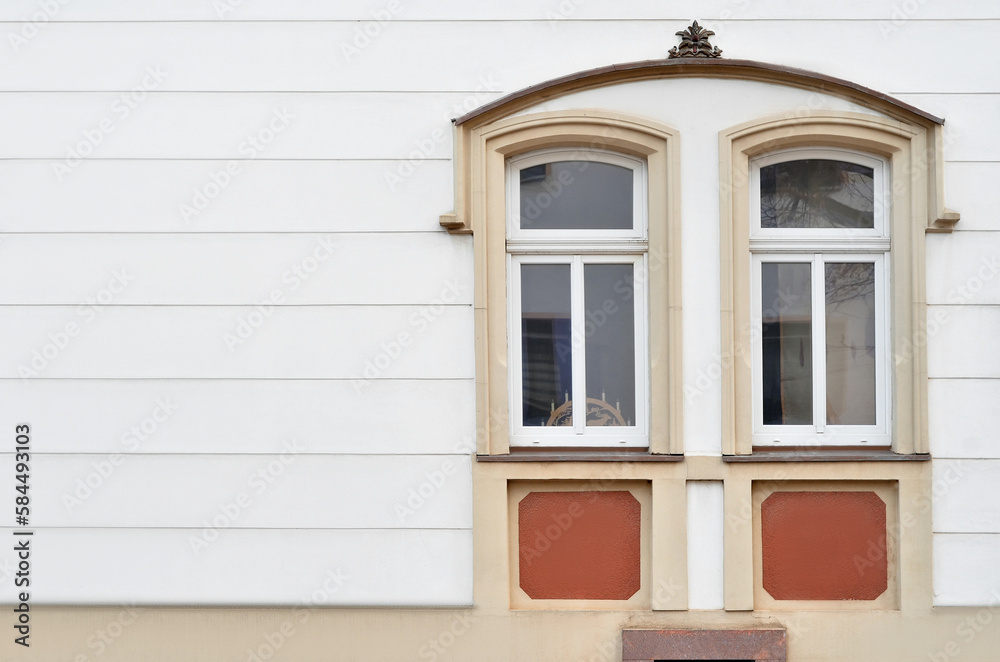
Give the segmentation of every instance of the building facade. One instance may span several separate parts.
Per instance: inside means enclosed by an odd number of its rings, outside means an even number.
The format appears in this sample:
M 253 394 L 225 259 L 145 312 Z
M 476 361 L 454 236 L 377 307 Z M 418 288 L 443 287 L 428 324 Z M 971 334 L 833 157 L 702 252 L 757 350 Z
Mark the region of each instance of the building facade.
M 1000 654 L 1000 501 L 993 491 L 1000 455 L 989 433 L 1000 401 L 1000 351 L 993 347 L 1000 297 L 995 181 L 999 174 L 997 11 L 990 3 L 629 3 L 334 4 L 219 1 L 134 6 L 15 2 L 0 11 L 7 26 L 0 149 L 3 380 L 10 541 L 0 573 L 12 624 L 4 660 L 120 660 L 995 660 Z

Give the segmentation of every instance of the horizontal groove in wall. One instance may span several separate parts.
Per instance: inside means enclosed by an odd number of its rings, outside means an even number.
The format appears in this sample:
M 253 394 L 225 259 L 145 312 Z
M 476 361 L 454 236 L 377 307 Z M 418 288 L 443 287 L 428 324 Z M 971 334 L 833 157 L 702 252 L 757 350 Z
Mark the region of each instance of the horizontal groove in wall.
M 506 92 L 460 89 L 435 90 L 431 89 L 396 89 L 374 90 L 315 90 L 307 89 L 241 90 L 154 89 L 143 91 L 147 95 L 192 94 L 312 94 L 341 95 L 414 94 L 432 94 L 436 95 L 455 94 L 471 94 L 487 96 L 491 95 L 502 96 Z M 35 89 L 0 89 L 0 94 L 119 94 L 131 92 L 131 89 L 87 89 L 83 90 Z M 933 92 L 910 92 L 910 94 L 937 94 Z M 979 93 L 952 93 L 956 94 L 981 94 Z
M 175 231 L 112 231 L 108 230 L 94 231 L 61 230 L 49 231 L 0 231 L 0 236 L 8 235 L 15 236 L 80 235 L 120 235 L 124 236 L 141 235 L 163 235 L 176 236 L 191 235 L 195 236 L 206 235 L 308 235 L 320 236 L 332 234 L 343 236 L 355 235 L 362 236 L 387 234 L 396 235 L 445 235 L 446 231 L 442 229 L 432 230 L 379 230 L 369 231 L 347 230 L 343 231 L 333 230 L 249 230 L 243 231 L 237 230 L 229 231 L 212 230 L 202 231 L 183 230 Z
M 401 157 L 333 158 L 278 158 L 256 157 L 252 159 L 243 159 L 220 157 L 88 157 L 80 160 L 84 162 L 89 161 L 153 161 L 228 162 L 233 160 L 238 163 L 265 162 L 407 162 L 412 159 Z M 64 158 L 54 157 L 0 157 L 0 162 L 17 161 L 63 162 Z M 430 162 L 434 161 L 451 162 L 452 157 L 425 157 L 420 159 L 421 162 Z
M 436 531 L 471 531 L 471 527 L 430 527 L 426 528 L 410 527 L 399 527 L 395 528 L 379 527 L 365 528 L 349 527 L 249 527 L 227 526 L 219 530 L 230 531 L 263 531 L 267 532 L 284 531 L 357 531 L 365 532 L 372 531 L 388 531 L 392 532 L 405 531 L 431 532 Z M 141 531 L 164 530 L 187 531 L 202 531 L 204 527 L 178 527 L 156 526 L 145 527 L 123 526 L 96 526 L 92 527 L 76 526 L 39 526 L 34 525 L 27 527 L 0 526 L 0 530 L 9 530 L 14 531 L 27 530 L 31 531 L 52 530 L 66 531 L 71 530 L 93 531 L 110 530 L 126 530 Z
M 202 304 L 182 303 L 111 303 L 107 304 L 78 302 L 56 303 L 32 303 L 0 303 L 0 308 L 75 308 L 79 306 L 85 306 L 98 309 L 109 308 L 121 308 L 125 309 L 144 308 L 254 308 L 263 304 L 259 302 L 235 303 L 206 303 Z M 267 308 L 422 308 L 428 306 L 434 306 L 448 308 L 468 308 L 473 306 L 473 302 L 463 303 L 428 302 L 421 303 L 284 303 L 267 303 Z
M 355 24 L 374 20 L 369 16 L 363 16 L 353 19 L 321 19 L 317 18 L 287 19 L 264 18 L 260 19 L 173 19 L 151 20 L 126 19 L 116 20 L 48 20 L 49 24 L 151 24 L 174 23 L 184 24 L 191 23 L 221 24 L 258 23 L 336 23 Z M 899 19 L 887 15 L 876 18 L 792 18 L 770 17 L 751 18 L 727 17 L 723 21 L 751 23 L 757 22 L 810 23 L 824 24 L 833 22 L 854 23 L 875 23 Z M 393 18 L 393 23 L 424 23 L 447 24 L 482 23 L 550 23 L 553 19 L 544 17 L 516 19 L 508 18 L 458 19 L 409 19 L 401 18 Z M 691 21 L 690 15 L 673 17 L 619 18 L 612 17 L 584 18 L 561 17 L 558 22 L 573 23 L 601 22 L 618 23 L 655 23 L 681 21 Z M 1000 18 L 988 17 L 958 17 L 934 18 L 906 17 L 907 22 L 935 22 L 1000 21 Z M 19 21 L 0 21 L 0 25 L 20 25 L 30 20 Z M 709 19 L 709 23 L 723 19 Z
M 0 377 L 0 381 L 18 381 L 27 383 L 34 381 L 125 381 L 227 381 L 280 381 L 284 382 L 293 381 L 342 382 L 355 382 L 363 379 L 356 377 L 319 377 L 315 378 L 303 377 L 197 377 L 188 376 L 184 377 L 32 377 L 28 378 L 14 377 Z M 420 378 L 416 377 L 396 378 L 385 378 L 379 377 L 365 380 L 373 382 L 436 382 L 457 381 L 470 382 L 474 381 L 474 377 L 436 377 Z
M 32 451 L 32 455 L 39 456 L 92 457 L 105 457 L 112 454 L 139 457 L 154 457 L 158 456 L 171 457 L 201 458 L 215 456 L 229 457 L 236 456 L 258 457 L 263 456 L 280 456 L 287 453 L 281 451 L 261 452 L 249 452 L 245 451 L 223 452 L 218 451 L 206 452 L 177 452 L 173 453 L 163 452 L 133 452 L 124 450 L 102 452 L 86 451 L 78 452 L 56 451 Z M 294 456 L 351 457 L 383 458 L 406 457 L 453 457 L 460 458 L 471 457 L 471 451 L 465 454 L 451 452 L 445 453 L 359 453 L 355 452 L 333 453 L 325 453 L 313 451 L 295 451 Z M 15 455 L 15 451 L 0 451 L 0 458 Z
M 231 95 L 344 95 L 348 96 L 365 95 L 412 95 L 417 94 L 440 95 L 468 95 L 501 97 L 516 90 L 504 90 L 490 91 L 459 89 L 436 90 L 396 89 L 374 90 L 323 90 L 287 88 L 285 89 L 257 90 L 164 89 L 144 91 L 148 96 L 180 94 Z M 0 95 L 55 94 L 127 94 L 132 90 L 126 89 L 0 89 Z M 905 91 L 889 90 L 885 93 L 891 96 L 917 95 L 926 97 L 945 96 L 1000 96 L 1000 91 L 929 91 L 911 90 Z

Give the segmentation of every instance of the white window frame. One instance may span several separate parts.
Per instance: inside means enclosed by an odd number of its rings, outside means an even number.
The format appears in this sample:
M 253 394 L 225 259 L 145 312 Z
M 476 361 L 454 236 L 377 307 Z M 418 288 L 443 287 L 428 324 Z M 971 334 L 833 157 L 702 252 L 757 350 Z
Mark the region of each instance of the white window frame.
M 647 168 L 643 160 L 615 152 L 582 148 L 550 148 L 516 156 L 507 160 L 507 318 L 511 447 L 548 447 L 645 448 L 649 446 L 650 387 L 647 277 L 648 271 L 648 249 Z M 572 390 L 571 399 L 586 398 L 586 343 L 583 282 L 585 264 L 633 264 L 635 350 L 635 420 L 631 426 L 586 426 L 586 417 L 574 417 L 573 427 L 524 426 L 522 409 L 522 357 L 520 268 L 521 264 L 568 264 L 571 270 Z M 521 229 L 519 225 L 520 195 L 520 170 L 553 161 L 580 161 L 604 162 L 633 170 L 633 228 L 618 230 L 543 230 Z
M 890 187 L 888 161 L 871 155 L 840 149 L 797 148 L 779 151 L 751 160 L 750 217 L 752 350 L 753 445 L 776 447 L 807 446 L 854 446 L 887 447 L 891 445 L 893 413 L 891 305 L 889 214 Z M 874 263 L 875 281 L 876 354 L 875 365 L 876 423 L 872 425 L 827 425 L 826 417 L 825 263 L 864 262 Z M 813 380 L 813 425 L 763 425 L 763 386 L 761 273 L 762 263 L 807 263 L 811 265 L 811 329 Z M 827 159 L 860 164 L 874 169 L 874 229 L 832 228 L 816 229 L 760 228 L 760 169 L 771 164 L 805 159 Z

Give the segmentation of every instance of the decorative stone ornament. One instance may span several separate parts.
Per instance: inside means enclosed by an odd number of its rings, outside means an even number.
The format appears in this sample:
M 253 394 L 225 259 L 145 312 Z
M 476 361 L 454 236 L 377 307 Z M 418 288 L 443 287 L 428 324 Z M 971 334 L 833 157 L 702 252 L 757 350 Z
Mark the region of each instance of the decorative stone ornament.
M 719 58 L 723 51 L 709 43 L 708 38 L 716 34 L 712 31 L 702 28 L 696 20 L 685 30 L 674 33 L 681 38 L 681 43 L 670 50 L 668 59 L 681 58 Z

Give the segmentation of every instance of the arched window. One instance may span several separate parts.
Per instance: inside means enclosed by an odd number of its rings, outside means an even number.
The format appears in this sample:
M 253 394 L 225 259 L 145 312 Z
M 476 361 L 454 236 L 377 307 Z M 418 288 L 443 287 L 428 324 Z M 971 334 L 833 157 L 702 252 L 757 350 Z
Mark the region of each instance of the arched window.
M 889 277 L 890 237 L 888 227 L 890 189 L 884 159 L 841 149 L 796 148 L 767 154 L 750 161 L 751 318 L 753 322 L 753 437 L 755 445 L 803 446 L 808 445 L 890 445 L 891 404 L 888 360 L 891 355 Z
M 956 217 L 933 204 L 940 204 L 939 165 L 926 160 L 927 135 L 911 126 L 875 116 L 833 111 L 815 111 L 794 117 L 764 118 L 722 132 L 721 192 L 723 349 L 726 356 L 723 392 L 723 449 L 726 454 L 744 455 L 762 447 L 875 446 L 901 454 L 926 453 L 926 377 L 923 233 L 948 229 Z
M 478 448 L 482 455 L 506 455 L 512 447 L 571 447 L 592 449 L 647 449 L 654 454 L 680 453 L 680 413 L 683 387 L 680 366 L 680 233 L 676 131 L 647 119 L 592 110 L 530 114 L 489 122 L 484 128 L 457 135 L 463 149 L 475 150 L 476 158 L 460 166 L 456 198 L 461 220 L 441 219 L 452 231 L 475 233 L 477 262 Z M 573 403 L 587 402 L 586 416 L 574 411 Z
M 647 294 L 647 188 L 645 160 L 615 152 L 586 148 L 554 148 L 515 156 L 507 160 L 507 230 L 511 429 L 510 446 L 647 447 L 648 440 Z

